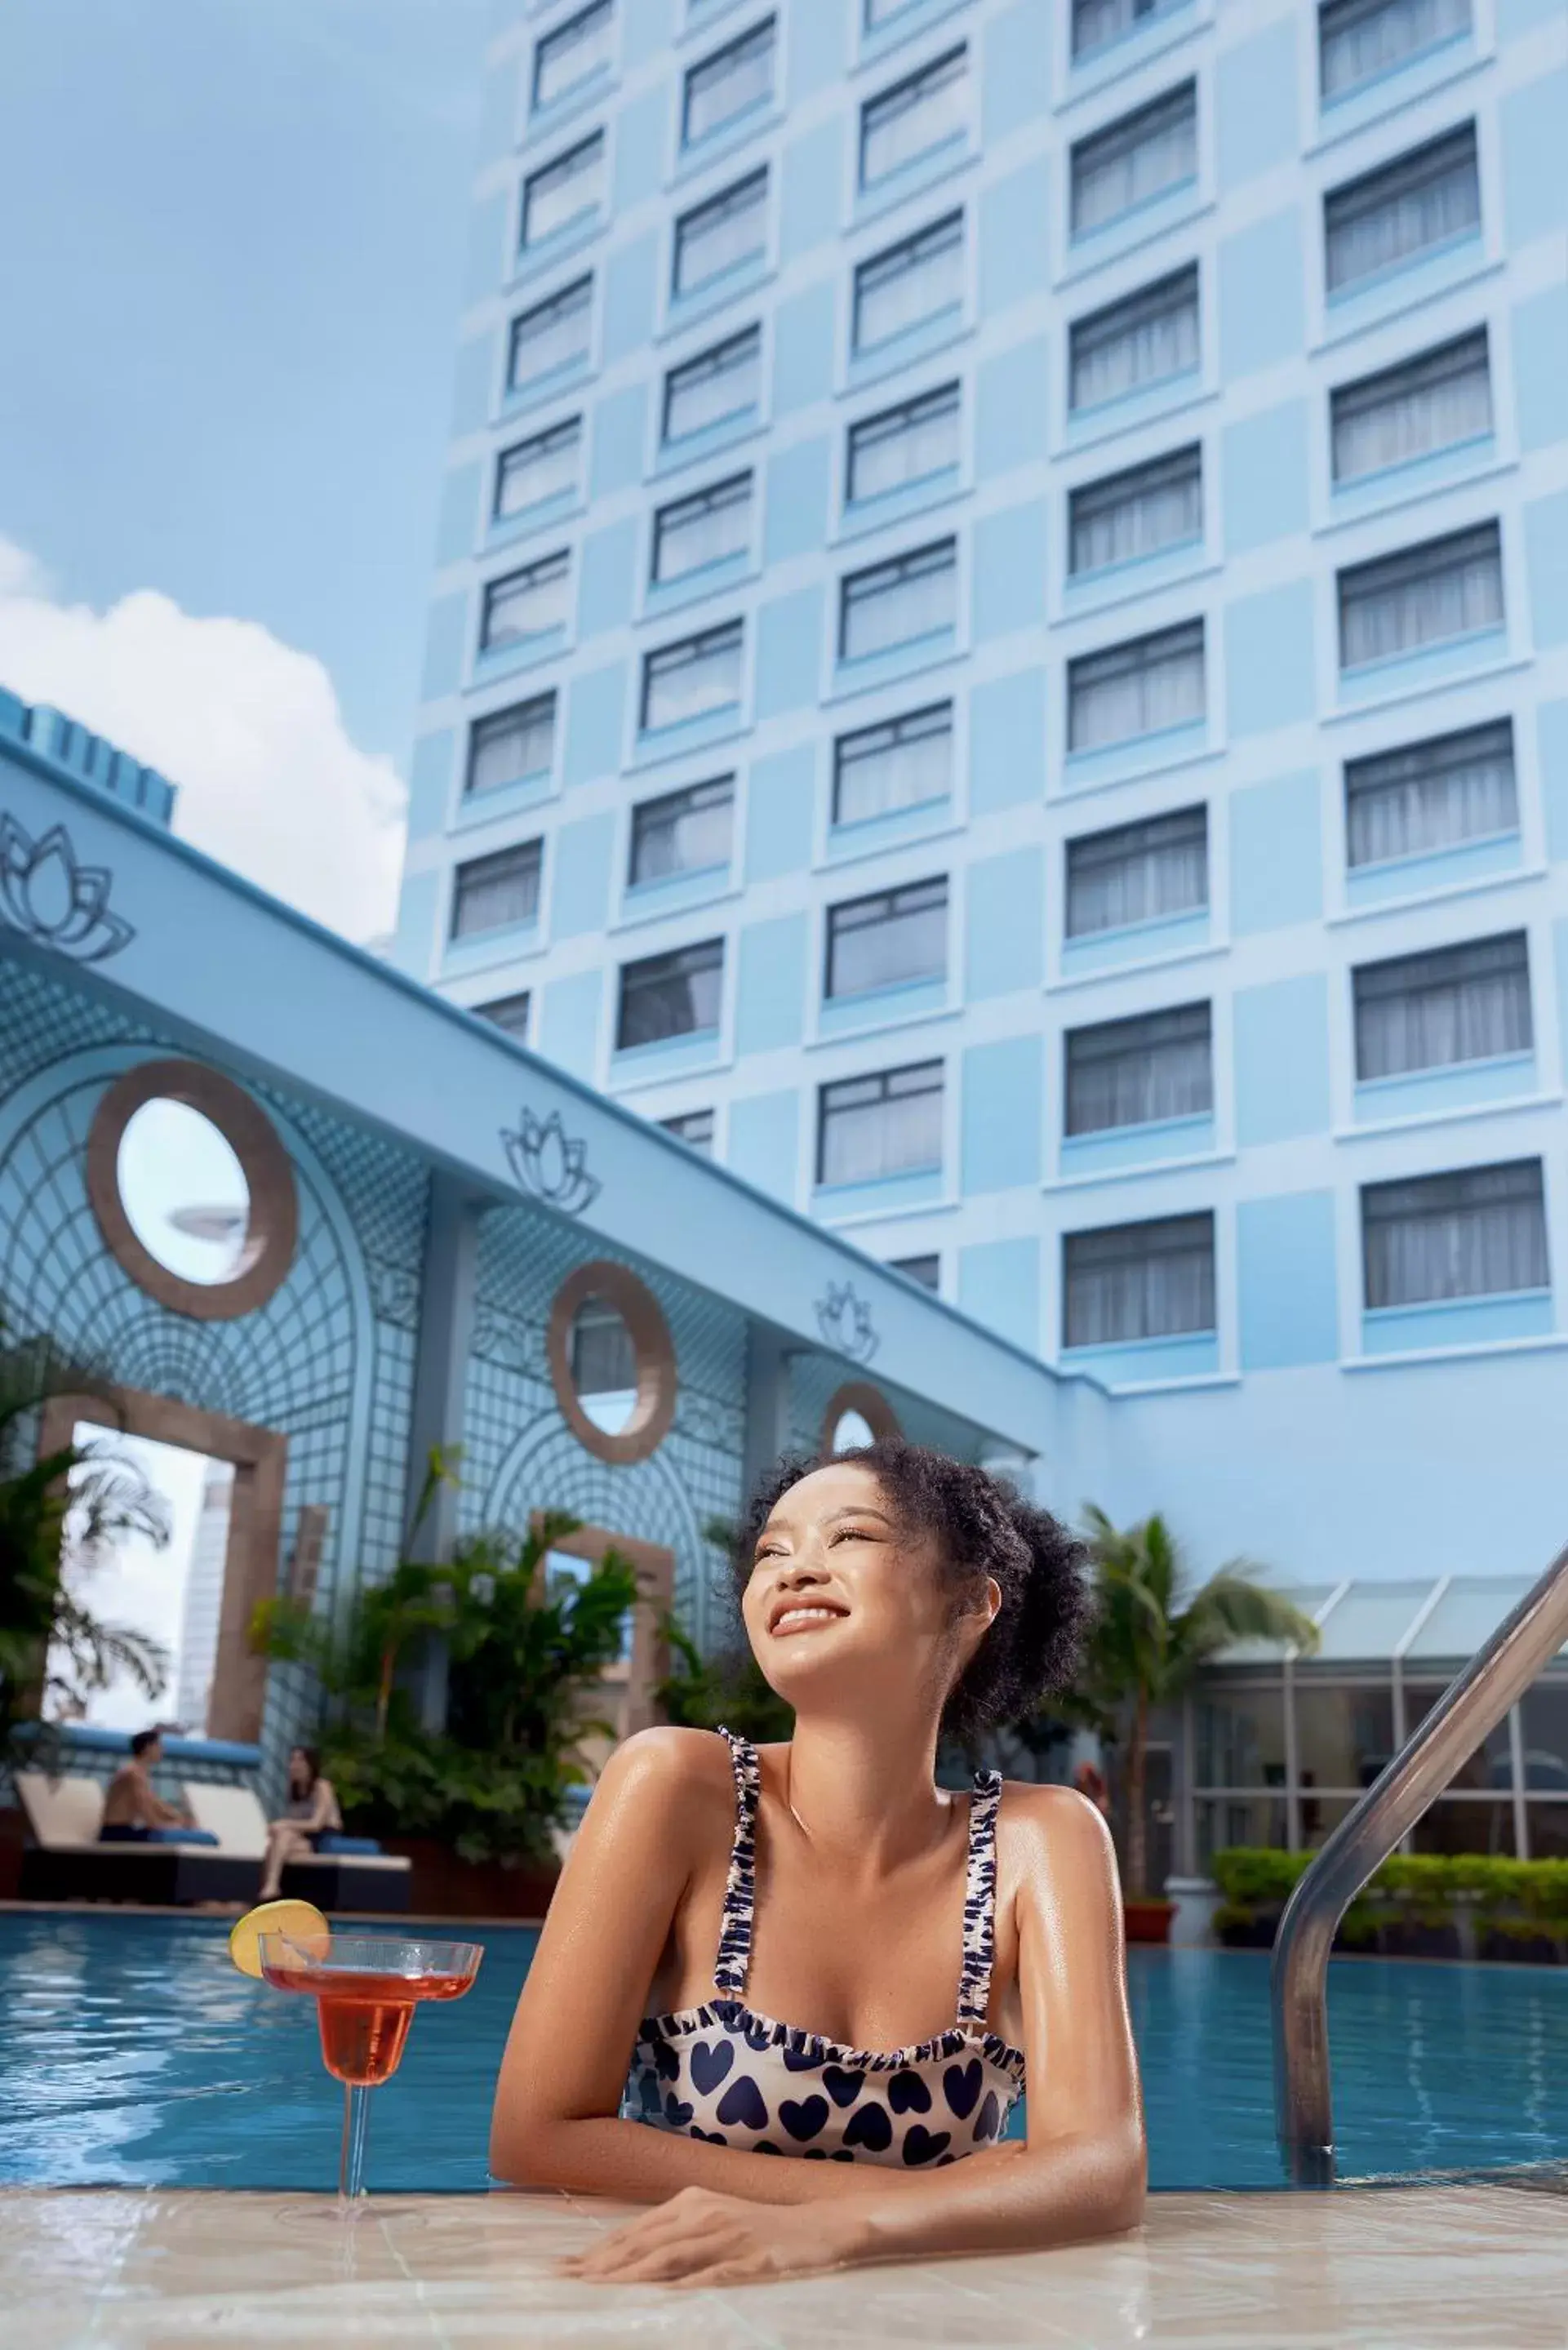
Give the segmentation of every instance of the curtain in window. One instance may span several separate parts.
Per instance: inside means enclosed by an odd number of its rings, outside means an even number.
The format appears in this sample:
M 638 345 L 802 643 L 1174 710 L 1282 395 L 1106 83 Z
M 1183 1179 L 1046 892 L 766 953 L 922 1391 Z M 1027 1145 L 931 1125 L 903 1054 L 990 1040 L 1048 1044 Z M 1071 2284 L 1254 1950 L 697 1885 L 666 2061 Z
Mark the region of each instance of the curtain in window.
M 965 127 L 966 51 L 961 47 L 940 58 L 916 77 L 865 106 L 862 112 L 861 181 L 867 187 L 961 133 Z
M 835 999 L 940 977 L 945 973 L 948 891 L 945 879 L 879 893 L 829 910 L 827 995 Z
M 1195 267 L 1075 325 L 1071 333 L 1071 405 L 1074 410 L 1091 408 L 1197 369 L 1199 357 L 1198 278 Z
M 1196 622 L 1069 664 L 1069 749 L 1075 752 L 1090 750 L 1201 720 L 1205 713 L 1203 624 Z
M 1075 57 L 1083 57 L 1121 39 L 1173 0 L 1073 0 L 1072 47 Z
M 580 1396 L 635 1390 L 638 1384 L 638 1367 L 635 1348 L 628 1327 L 615 1306 L 597 1299 L 588 1299 L 577 1309 L 571 1330 L 570 1352 L 573 1384 Z
M 1417 359 L 1334 392 L 1333 399 L 1333 468 L 1336 484 L 1359 479 L 1490 432 L 1493 422 L 1487 336 L 1484 329 Z
M 581 436 L 580 420 L 576 419 L 503 452 L 499 463 L 494 510 L 496 519 L 506 519 L 539 503 L 574 489 L 576 485 Z
M 836 748 L 834 809 L 835 825 L 853 824 L 946 797 L 951 789 L 952 723 L 950 705 L 945 705 L 841 738 Z
M 1205 1003 L 1070 1032 L 1066 1039 L 1066 1132 L 1069 1136 L 1207 1114 L 1212 1107 L 1210 1005 Z
M 676 241 L 675 293 L 687 294 L 763 253 L 764 244 L 767 177 L 765 169 L 678 223 Z
M 529 993 L 525 991 L 479 1005 L 477 1009 L 480 1015 L 514 1038 L 525 1043 L 528 1035 L 531 998 Z
M 1331 0 L 1320 9 L 1320 80 L 1324 99 L 1336 98 L 1443 41 L 1469 31 L 1470 24 L 1470 0 Z
M 939 1168 L 941 1162 L 943 1093 L 940 1063 L 826 1087 L 822 1093 L 818 1182 L 826 1186 L 877 1180 L 892 1176 Z
M 732 846 L 733 790 L 732 778 L 692 786 L 646 804 L 634 811 L 631 881 L 638 884 L 724 866 L 729 862 Z
M 840 659 L 850 660 L 879 653 L 954 628 L 956 620 L 956 554 L 951 541 L 846 579 L 842 592 Z
M 597 207 L 601 201 L 604 157 L 604 134 L 598 133 L 527 180 L 524 190 L 523 242 L 525 247 L 538 244 Z
M 1363 1193 L 1366 1302 L 1370 1309 L 1547 1288 L 1550 1283 L 1541 1162 L 1526 1161 L 1409 1181 L 1366 1187 Z
M 744 551 L 749 542 L 752 482 L 749 473 L 661 511 L 657 521 L 655 578 L 662 584 Z
M 1501 546 L 1494 524 L 1343 573 L 1340 579 L 1341 666 L 1347 670 L 1411 653 L 1423 648 L 1501 626 L 1504 617 Z
M 1326 276 L 1331 294 L 1409 260 L 1427 250 L 1480 228 L 1480 203 L 1473 126 L 1469 126 L 1328 195 L 1325 201 Z
M 1426 954 L 1399 958 L 1363 967 L 1355 973 L 1357 1077 L 1366 1082 L 1410 1071 L 1487 1059 L 1530 1050 L 1532 1043 L 1532 1011 L 1526 941 L 1522 932 Z
M 668 1038 L 715 1030 L 719 1024 L 723 951 L 722 941 L 713 941 L 625 966 L 622 972 L 617 1045 L 619 1051 Z
M 1072 224 L 1074 235 L 1086 234 L 1195 177 L 1197 166 L 1195 86 L 1190 82 L 1076 146 L 1072 152 Z
M 901 488 L 956 467 L 959 460 L 959 390 L 954 385 L 855 426 L 850 433 L 849 499 L 860 502 Z
M 860 265 L 856 276 L 855 344 L 857 351 L 867 351 L 961 303 L 964 288 L 962 215 L 955 214 L 891 251 Z
M 542 852 L 537 841 L 461 866 L 457 871 L 451 934 L 457 939 L 533 921 L 537 915 Z
M 760 336 L 754 328 L 670 374 L 666 383 L 664 437 L 670 442 L 706 429 L 717 421 L 743 413 L 756 405 L 759 388 Z
M 1196 445 L 1171 457 L 1088 485 L 1072 495 L 1070 567 L 1074 577 L 1141 558 L 1199 538 L 1202 531 L 1201 452 Z
M 686 81 L 684 136 L 688 143 L 697 142 L 751 108 L 764 102 L 772 96 L 775 28 L 772 17 L 740 40 L 690 70 Z
M 1205 808 L 1199 807 L 1073 840 L 1067 846 L 1067 936 L 1075 937 L 1172 917 L 1208 906 L 1207 820 Z
M 486 589 L 481 649 L 490 650 L 514 644 L 565 625 L 569 611 L 569 557 L 565 552 L 491 584 Z
M 514 390 L 547 374 L 587 359 L 591 279 L 584 279 L 517 319 L 513 327 L 508 383 Z
M 1064 1236 L 1064 1346 L 1070 1348 L 1210 1331 L 1215 1327 L 1215 1305 L 1212 1217 L 1205 1214 Z
M 679 723 L 737 703 L 741 693 L 742 639 L 738 626 L 649 656 L 645 671 L 642 723 L 649 730 Z
M 598 5 L 592 5 L 539 41 L 535 55 L 534 102 L 536 107 L 547 107 L 608 61 L 613 21 L 611 0 L 598 0 Z
M 477 721 L 471 737 L 467 791 L 476 795 L 504 787 L 533 775 L 547 772 L 553 764 L 556 708 L 556 695 L 552 692 Z
M 1511 724 L 1504 723 L 1352 764 L 1346 770 L 1348 863 L 1352 868 L 1435 852 L 1468 840 L 1511 834 L 1519 828 Z

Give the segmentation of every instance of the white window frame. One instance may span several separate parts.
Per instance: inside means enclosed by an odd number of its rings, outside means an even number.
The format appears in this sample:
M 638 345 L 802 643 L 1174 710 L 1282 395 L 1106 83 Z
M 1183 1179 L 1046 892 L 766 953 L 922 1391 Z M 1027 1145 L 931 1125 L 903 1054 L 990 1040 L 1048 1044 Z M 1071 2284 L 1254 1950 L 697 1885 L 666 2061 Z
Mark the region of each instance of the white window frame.
M 929 174 L 940 156 L 952 161 L 968 150 L 972 139 L 973 62 L 967 39 L 948 42 L 863 99 L 857 111 L 854 169 L 856 201 L 876 203 L 909 183 L 914 174 Z M 940 95 L 950 89 L 957 91 L 952 109 L 957 126 L 868 177 L 867 168 L 868 140 L 888 123 L 909 120 L 933 93 Z
M 881 404 L 847 422 L 844 437 L 841 510 L 863 512 L 884 502 L 928 490 L 950 476 L 955 485 L 963 478 L 965 446 L 965 385 L 955 377 L 896 401 Z M 861 494 L 856 488 L 856 461 L 864 446 L 890 442 L 951 415 L 954 450 L 950 463 L 882 489 Z
M 1212 712 L 1223 706 L 1214 669 L 1215 646 L 1206 616 L 1199 613 L 1101 645 L 1089 647 L 1067 658 L 1063 675 L 1063 735 L 1064 756 L 1070 760 L 1139 758 L 1141 746 L 1158 745 L 1174 734 L 1202 732 L 1206 740 L 1213 723 Z M 1194 635 L 1200 651 L 1204 698 L 1201 711 L 1195 715 L 1100 742 L 1081 743 L 1075 741 L 1075 694 L 1085 683 L 1084 672 L 1089 663 L 1097 664 L 1102 675 L 1089 679 L 1092 685 L 1115 676 L 1113 662 L 1120 656 L 1128 676 L 1146 676 L 1155 657 L 1147 654 L 1142 663 L 1127 658 L 1162 643 L 1171 660 L 1179 652 L 1189 657 Z
M 950 534 L 842 573 L 836 584 L 834 620 L 834 657 L 836 669 L 850 670 L 860 661 L 891 660 L 939 637 L 950 636 L 955 647 L 962 640 L 963 581 L 957 535 Z M 923 630 L 860 653 L 848 650 L 850 612 L 868 608 L 876 596 L 895 596 L 915 580 L 940 576 L 945 571 L 952 580 L 952 619 L 941 628 Z M 865 584 L 880 578 L 883 584 L 874 590 Z
M 683 313 L 691 307 L 722 302 L 727 287 L 751 286 L 771 261 L 774 207 L 772 167 L 766 162 L 752 167 L 709 195 L 683 206 L 671 221 L 669 270 L 666 276 L 667 302 L 670 314 Z M 683 259 L 688 249 L 687 236 L 693 224 L 706 219 L 719 221 L 749 214 L 754 208 L 760 219 L 761 234 L 756 245 L 690 285 L 681 284 Z
M 1195 192 L 1202 176 L 1203 158 L 1200 115 L 1201 102 L 1196 74 L 1189 74 L 1074 140 L 1067 152 L 1066 230 L 1069 250 L 1079 254 L 1093 242 L 1111 236 L 1157 206 L 1168 204 L 1185 191 Z M 1118 147 L 1130 155 L 1138 152 L 1140 130 L 1145 143 L 1164 128 L 1163 116 L 1191 124 L 1191 167 L 1184 175 L 1165 182 L 1147 195 L 1137 196 L 1103 219 L 1083 227 L 1078 223 L 1080 165 L 1093 151 L 1106 151 Z
M 524 564 L 515 564 L 480 582 L 476 660 L 483 662 L 493 657 L 512 658 L 530 646 L 570 633 L 573 617 L 574 569 L 572 548 L 557 547 Z M 525 582 L 529 589 L 553 588 L 562 582 L 562 619 L 493 641 L 489 631 L 497 592 L 517 582 Z
M 542 917 L 544 891 L 544 837 L 536 836 L 527 840 L 509 843 L 499 848 L 457 859 L 452 868 L 444 945 L 448 953 L 473 949 L 491 940 L 507 937 L 521 930 L 535 930 Z M 514 859 L 522 872 L 531 864 L 534 886 L 534 912 L 512 920 L 466 931 L 458 931 L 464 892 L 462 877 L 488 867 L 496 867 Z
M 1402 0 L 1319 0 L 1314 12 L 1314 79 L 1320 107 L 1326 115 L 1336 106 L 1353 104 L 1370 91 L 1422 65 L 1466 36 L 1476 38 L 1475 0 L 1432 0 L 1438 16 L 1445 7 L 1464 12 L 1466 24 L 1440 31 L 1418 47 L 1406 50 L 1331 92 L 1324 84 L 1324 18 L 1358 14 L 1370 20 Z
M 845 276 L 842 380 L 857 382 L 902 368 L 909 356 L 910 338 L 925 338 L 945 322 L 944 340 L 960 333 L 971 319 L 976 294 L 969 209 L 961 204 L 947 206 L 898 235 L 879 234 L 852 258 Z M 924 313 L 863 349 L 857 341 L 861 284 L 866 273 L 928 243 L 935 253 L 953 255 L 957 294 L 953 300 Z
M 640 659 L 634 719 L 636 742 L 654 740 L 672 729 L 714 722 L 732 712 L 735 724 L 741 724 L 746 704 L 748 680 L 749 631 L 742 618 L 733 618 L 647 648 Z M 674 671 L 676 654 L 691 655 L 692 661 L 702 652 L 712 656 L 728 650 L 732 638 L 739 652 L 737 692 L 733 701 L 714 704 L 684 719 L 671 718 L 653 725 L 649 721 L 649 691 L 655 676 Z
M 1320 213 L 1321 270 L 1326 314 L 1331 319 L 1341 308 L 1473 241 L 1480 248 L 1486 239 L 1488 222 L 1487 192 L 1481 164 L 1480 125 L 1474 119 L 1467 118 L 1413 141 L 1367 167 L 1340 176 L 1324 189 Z M 1374 192 L 1382 189 L 1385 206 L 1398 203 L 1404 184 L 1418 187 L 1423 172 L 1431 173 L 1445 150 L 1458 157 L 1468 147 L 1474 172 L 1477 208 L 1473 227 L 1459 229 L 1408 249 L 1337 283 L 1333 282 L 1331 265 L 1335 208 L 1343 217 L 1356 197 L 1369 212 Z
M 566 104 L 604 73 L 613 72 L 618 16 L 616 0 L 588 0 L 588 4 L 556 25 L 541 31 L 535 37 L 532 48 L 529 73 L 529 110 L 532 115 L 543 115 Z M 552 98 L 542 100 L 538 93 L 542 54 L 589 18 L 603 17 L 607 30 L 607 55 L 568 83 Z
M 726 997 L 732 957 L 727 938 L 721 932 L 701 938 L 676 942 L 668 947 L 628 958 L 617 966 L 613 1027 L 611 1033 L 611 1055 L 616 1057 L 658 1046 L 711 1039 L 716 1045 L 723 1032 Z M 631 1043 L 623 1042 L 627 979 L 630 972 L 686 955 L 710 954 L 718 948 L 716 1014 L 712 1024 L 672 1031 L 661 1037 L 645 1037 Z M 702 967 L 704 972 L 714 968 L 711 961 Z M 676 977 L 692 975 L 671 973 Z
M 1386 670 L 1393 674 L 1402 664 L 1467 644 L 1499 639 L 1506 645 L 1515 606 L 1500 517 L 1490 514 L 1468 525 L 1386 548 L 1360 560 L 1340 564 L 1333 577 L 1334 626 L 1332 639 L 1337 683 L 1342 687 Z M 1414 585 L 1440 567 L 1436 561 L 1423 576 L 1417 558 L 1449 551 L 1450 568 L 1461 565 L 1468 541 L 1479 561 L 1484 541 L 1490 541 L 1497 552 L 1497 576 L 1502 610 L 1494 622 L 1441 636 L 1430 636 L 1355 662 L 1345 661 L 1345 612 L 1347 584 L 1358 580 L 1364 596 L 1368 575 L 1386 572 L 1386 592 L 1393 592 L 1403 571 Z
M 685 67 L 681 78 L 678 130 L 679 151 L 682 157 L 698 154 L 710 141 L 726 139 L 743 120 L 760 124 L 779 104 L 779 73 L 783 61 L 777 11 L 769 11 Z M 718 122 L 693 136 L 689 127 L 694 78 L 758 44 L 765 32 L 769 68 L 766 91 L 722 117 Z
M 559 690 L 552 686 L 498 705 L 494 710 L 475 713 L 470 720 L 462 757 L 459 794 L 465 810 L 488 814 L 492 804 L 504 803 L 506 795 L 526 785 L 549 784 L 555 776 L 562 733 Z M 542 767 L 528 769 L 503 783 L 475 788 L 473 778 L 482 736 L 487 728 L 493 735 L 501 732 L 501 722 L 530 712 L 547 702 L 550 706 L 550 756 Z
M 828 837 L 854 832 L 861 826 L 880 824 L 890 817 L 907 817 L 956 806 L 961 772 L 959 712 L 951 697 L 908 707 L 908 694 L 905 702 L 877 721 L 861 718 L 836 730 L 829 748 L 827 766 L 826 826 Z M 844 745 L 864 743 L 868 736 L 884 734 L 893 737 L 888 748 L 897 748 L 900 740 L 929 741 L 945 735 L 949 744 L 947 788 L 942 794 L 921 799 L 901 802 L 867 816 L 840 818 L 837 811 Z M 946 726 L 934 723 L 945 717 Z
M 596 298 L 597 284 L 594 272 L 587 270 L 544 297 L 527 301 L 509 317 L 504 342 L 504 403 L 509 412 L 524 404 L 552 396 L 561 382 L 593 366 L 597 337 Z M 562 310 L 575 317 L 580 311 L 585 322 L 582 348 L 518 383 L 515 373 L 519 330 L 531 319 Z
M 1128 404 L 1162 402 L 1189 398 L 1205 379 L 1208 341 L 1204 274 L 1200 263 L 1189 259 L 1149 277 L 1146 269 L 1122 293 L 1085 307 L 1064 323 L 1062 342 L 1064 358 L 1064 411 L 1067 430 L 1075 442 L 1092 431 L 1099 421 L 1125 413 Z M 1091 401 L 1081 403 L 1075 399 L 1080 336 L 1118 316 L 1131 317 L 1141 311 L 1177 310 L 1175 288 L 1193 286 L 1196 313 L 1195 356 L 1192 365 L 1134 384 Z M 1164 304 L 1157 304 L 1156 296 L 1167 296 Z
M 703 575 L 722 565 L 727 568 L 744 563 L 753 552 L 757 519 L 756 477 L 748 466 L 657 504 L 650 515 L 648 562 L 645 574 L 650 597 L 669 590 L 690 589 Z M 664 577 L 659 567 L 670 525 L 680 528 L 682 517 L 694 525 L 701 515 L 732 512 L 738 512 L 741 518 L 738 544 L 718 556 L 711 556 Z
M 516 439 L 510 439 L 497 450 L 494 462 L 488 524 L 493 531 L 525 528 L 529 515 L 541 508 L 557 509 L 557 501 L 579 500 L 583 489 L 584 415 L 575 412 Z M 573 478 L 563 485 L 504 512 L 501 501 L 509 462 L 532 450 L 542 451 L 547 458 L 556 444 L 575 451 Z
M 525 265 L 554 250 L 560 239 L 581 234 L 602 217 L 609 178 L 608 137 L 602 127 L 587 132 L 523 174 L 519 201 L 517 253 L 520 264 Z M 576 179 L 591 180 L 591 197 L 542 233 L 535 232 L 531 222 L 541 187 L 560 179 L 568 187 Z M 580 170 L 575 168 L 581 159 L 588 159 Z
M 756 430 L 766 421 L 766 391 L 768 378 L 766 340 L 761 321 L 756 321 L 707 342 L 663 369 L 654 416 L 654 463 L 679 462 L 683 450 L 693 444 L 707 445 L 703 436 L 720 431 L 738 435 Z M 748 406 L 729 411 L 706 423 L 671 438 L 667 432 L 671 380 L 750 341 L 753 345 L 757 395 Z

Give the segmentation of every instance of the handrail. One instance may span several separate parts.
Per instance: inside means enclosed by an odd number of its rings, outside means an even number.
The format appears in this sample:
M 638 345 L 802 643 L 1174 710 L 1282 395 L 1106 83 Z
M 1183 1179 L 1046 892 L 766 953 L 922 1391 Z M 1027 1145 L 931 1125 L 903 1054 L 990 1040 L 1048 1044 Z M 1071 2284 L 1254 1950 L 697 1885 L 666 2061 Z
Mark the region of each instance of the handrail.
M 1326 2010 L 1327 1961 L 1334 1932 L 1348 1905 L 1568 1638 L 1568 1550 L 1567 1545 L 1476 1655 L 1324 1846 L 1293 1892 L 1280 1922 L 1272 1964 L 1276 2126 L 1281 2153 L 1293 2185 L 1329 2187 L 1335 2178 Z

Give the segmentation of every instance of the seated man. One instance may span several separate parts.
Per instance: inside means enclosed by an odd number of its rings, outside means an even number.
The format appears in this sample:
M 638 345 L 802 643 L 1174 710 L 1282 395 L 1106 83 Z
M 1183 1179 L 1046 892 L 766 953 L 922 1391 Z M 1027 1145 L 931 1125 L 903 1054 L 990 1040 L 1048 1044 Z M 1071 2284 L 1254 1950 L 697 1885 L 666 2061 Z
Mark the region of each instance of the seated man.
M 214 1838 L 196 1836 L 188 1809 L 167 1803 L 155 1793 L 151 1773 L 162 1758 L 161 1734 L 156 1727 L 132 1735 L 130 1759 L 114 1773 L 107 1791 L 99 1840 L 107 1842 L 192 1841 L 213 1842 Z

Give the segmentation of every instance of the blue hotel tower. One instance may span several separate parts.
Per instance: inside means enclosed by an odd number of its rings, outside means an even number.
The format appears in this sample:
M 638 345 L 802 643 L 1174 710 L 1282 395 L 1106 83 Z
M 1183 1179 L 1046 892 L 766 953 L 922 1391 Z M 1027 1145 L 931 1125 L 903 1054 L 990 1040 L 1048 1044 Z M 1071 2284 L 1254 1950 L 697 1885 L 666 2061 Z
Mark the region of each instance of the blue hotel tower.
M 516 0 L 494 17 L 396 954 L 399 964 L 1044 1360 L 1118 1393 L 1120 1506 L 1166 1505 L 1203 1547 L 1246 1548 L 1305 1577 L 1533 1569 L 1561 1539 L 1568 1191 L 1563 1095 L 1568 992 L 1568 13 L 1554 0 Z M 1088 1440 L 1051 1478 L 1063 1502 L 1096 1490 Z

